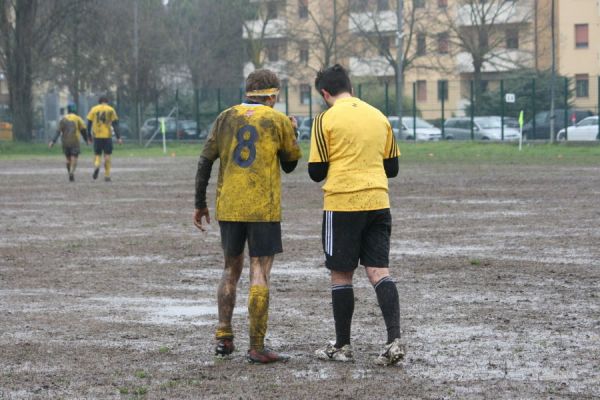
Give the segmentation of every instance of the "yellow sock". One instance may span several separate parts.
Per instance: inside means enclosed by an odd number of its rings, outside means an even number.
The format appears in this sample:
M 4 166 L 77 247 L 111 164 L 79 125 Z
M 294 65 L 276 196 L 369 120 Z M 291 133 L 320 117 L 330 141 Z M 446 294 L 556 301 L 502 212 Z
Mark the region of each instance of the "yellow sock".
M 250 344 L 250 348 L 261 351 L 264 347 L 264 340 L 266 333 L 268 321 L 269 293 L 269 287 L 254 285 L 250 287 L 248 303 L 249 324 Z
M 215 336 L 217 340 L 222 339 L 233 339 L 234 336 L 230 325 L 229 325 L 225 327 L 219 327 L 217 328 Z
M 77 166 L 77 159 L 75 159 L 71 162 L 70 167 L 70 173 L 73 174 L 74 174 Z
M 109 157 L 108 156 L 105 160 L 105 177 L 110 177 L 111 165 L 111 158 Z
M 98 155 L 96 155 L 94 161 L 94 166 L 95 168 L 99 168 L 101 164 L 101 157 Z

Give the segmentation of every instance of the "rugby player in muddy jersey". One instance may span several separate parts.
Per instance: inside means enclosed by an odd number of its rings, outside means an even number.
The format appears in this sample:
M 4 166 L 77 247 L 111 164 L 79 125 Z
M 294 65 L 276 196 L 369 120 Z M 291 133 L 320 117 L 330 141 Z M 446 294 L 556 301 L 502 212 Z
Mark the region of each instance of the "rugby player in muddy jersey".
M 111 168 L 112 164 L 111 157 L 113 149 L 112 138 L 113 129 L 119 145 L 123 143 L 119 133 L 118 118 L 116 111 L 108 103 L 108 97 L 100 97 L 98 105 L 94 106 L 89 112 L 87 116 L 88 124 L 88 131 L 90 131 L 94 139 L 94 154 L 95 152 L 93 179 L 97 180 L 101 163 L 101 158 L 104 153 L 104 160 L 105 182 L 111 182 Z
M 68 114 L 60 120 L 55 137 L 51 141 L 49 144 L 50 149 L 55 144 L 59 137 L 61 137 L 63 152 L 66 158 L 66 166 L 69 178 L 69 181 L 73 182 L 75 170 L 76 170 L 78 157 L 80 153 L 80 139 L 82 135 L 85 141 L 89 142 L 86 128 L 84 122 L 76 113 L 76 106 L 70 103 L 67 107 Z
M 247 241 L 250 259 L 250 288 L 248 302 L 250 347 L 246 356 L 247 360 L 254 363 L 267 363 L 286 360 L 288 358 L 264 347 L 264 338 L 267 330 L 269 295 L 269 276 L 275 254 L 282 252 L 281 227 L 281 193 L 280 168 L 289 173 L 294 170 L 302 155 L 296 139 L 295 121 L 273 109 L 280 87 L 279 78 L 270 70 L 257 70 L 249 75 L 246 81 L 246 100 L 241 104 L 230 108 L 219 115 L 204 146 L 197 168 L 194 224 L 203 231 L 202 218 L 211 223 L 206 200 L 206 191 L 213 163 L 218 158 L 220 162 L 216 194 L 216 218 L 219 223 L 225 260 L 225 267 L 217 293 L 219 321 L 216 331 L 216 356 L 228 356 L 234 349 L 231 321 L 235 302 L 237 285 L 243 268 L 244 248 Z
M 353 353 L 350 341 L 351 325 L 354 308 L 353 275 L 359 263 L 365 267 L 367 275 L 375 290 L 387 330 L 387 343 L 376 361 L 380 365 L 394 364 L 404 357 L 404 347 L 400 340 L 400 324 L 399 299 L 396 285 L 388 273 L 391 227 L 391 217 L 388 190 L 388 178 L 397 176 L 399 151 L 389 121 L 380 111 L 352 95 L 351 82 L 343 66 L 336 65 L 319 72 L 315 82 L 316 88 L 330 108 L 315 118 L 312 129 L 309 163 L 309 175 L 315 181 L 327 180 L 323 186 L 324 198 L 322 232 L 322 242 L 327 267 L 331 272 L 331 293 L 336 336 L 336 341 L 316 350 L 315 354 L 319 359 L 339 361 L 353 361 Z

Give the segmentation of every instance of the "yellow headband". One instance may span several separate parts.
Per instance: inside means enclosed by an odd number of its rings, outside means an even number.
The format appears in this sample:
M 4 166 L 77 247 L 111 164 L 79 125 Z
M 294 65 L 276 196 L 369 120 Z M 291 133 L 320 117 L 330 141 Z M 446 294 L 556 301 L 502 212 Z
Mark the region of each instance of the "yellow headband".
M 246 92 L 246 96 L 253 97 L 266 97 L 276 95 L 280 94 L 279 93 L 279 89 L 275 88 L 269 88 L 267 89 L 263 89 Z

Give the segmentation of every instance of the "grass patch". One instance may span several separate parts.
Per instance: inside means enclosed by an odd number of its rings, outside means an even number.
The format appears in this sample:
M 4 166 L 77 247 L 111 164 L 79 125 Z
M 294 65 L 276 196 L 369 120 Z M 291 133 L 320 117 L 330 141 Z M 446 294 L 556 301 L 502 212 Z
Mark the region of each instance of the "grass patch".
M 169 353 L 170 351 L 170 349 L 166 346 L 161 346 L 159 349 L 159 353 L 164 354 Z
M 479 266 L 481 265 L 481 261 L 477 259 L 471 259 L 470 261 L 470 265 L 475 266 Z
M 402 152 L 401 163 L 459 163 L 474 164 L 520 164 L 527 165 L 546 164 L 551 165 L 574 164 L 591 164 L 600 162 L 600 143 L 578 144 L 569 143 L 553 144 L 525 144 L 520 152 L 517 143 L 489 143 L 461 141 L 450 142 L 418 143 L 403 141 L 398 143 Z M 163 153 L 162 145 L 154 144 L 147 148 L 134 143 L 128 143 L 121 146 L 114 144 L 114 158 L 141 157 L 157 158 L 166 157 L 198 157 L 202 149 L 202 142 L 173 142 L 167 144 L 167 154 Z M 43 157 L 63 157 L 60 144 L 51 149 L 42 143 L 32 143 L 0 142 L 0 159 L 27 159 Z M 81 157 L 90 158 L 93 154 L 91 146 L 81 145 Z M 310 144 L 304 140 L 300 145 L 304 155 L 304 160 L 308 159 Z
M 134 375 L 138 378 L 143 379 L 147 377 L 148 376 L 146 372 L 142 370 L 139 370 L 134 373 Z

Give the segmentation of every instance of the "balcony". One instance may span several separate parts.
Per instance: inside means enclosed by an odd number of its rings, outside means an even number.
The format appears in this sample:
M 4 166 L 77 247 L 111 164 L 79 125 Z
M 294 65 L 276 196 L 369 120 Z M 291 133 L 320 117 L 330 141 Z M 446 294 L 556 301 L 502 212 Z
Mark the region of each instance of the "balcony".
M 351 33 L 372 32 L 392 32 L 397 30 L 397 21 L 395 11 L 383 11 L 381 12 L 371 12 L 351 13 L 349 19 L 349 29 Z
M 280 19 L 267 20 L 265 28 L 265 20 L 256 20 L 246 21 L 243 33 L 243 38 L 246 39 L 252 38 L 275 39 L 287 37 L 287 26 L 285 20 Z M 264 34 L 262 33 L 264 27 Z
M 497 72 L 504 72 L 524 68 L 532 68 L 534 65 L 534 56 L 529 52 L 518 50 L 496 49 L 491 56 L 488 61 L 483 64 L 482 72 L 486 73 Z M 456 55 L 455 59 L 457 71 L 460 73 L 474 73 L 471 53 L 463 52 Z
M 518 24 L 533 21 L 534 17 L 534 10 L 529 1 L 497 1 L 497 2 L 469 5 L 465 5 L 458 8 L 456 21 L 458 26 L 469 27 L 486 25 Z
M 394 76 L 394 70 L 384 57 L 376 56 L 374 57 L 365 58 L 351 57 L 349 59 L 349 69 L 353 76 L 362 77 L 377 77 Z

